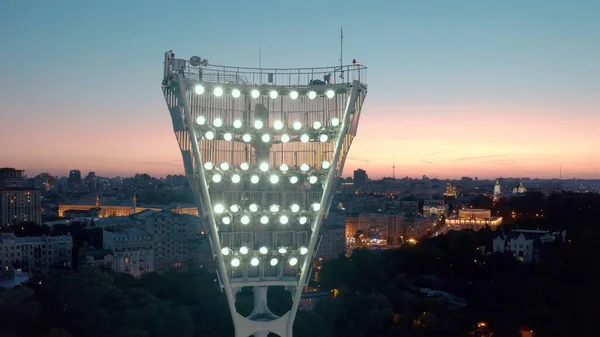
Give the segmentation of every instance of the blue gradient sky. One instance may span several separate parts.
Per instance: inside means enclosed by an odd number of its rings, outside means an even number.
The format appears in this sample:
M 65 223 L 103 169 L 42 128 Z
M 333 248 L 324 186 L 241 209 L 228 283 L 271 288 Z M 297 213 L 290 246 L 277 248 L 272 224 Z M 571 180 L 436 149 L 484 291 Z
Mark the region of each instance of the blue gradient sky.
M 160 88 L 163 51 L 171 49 L 184 58 L 197 54 L 219 64 L 258 66 L 258 43 L 262 44 L 262 65 L 270 67 L 307 67 L 339 64 L 339 26 L 344 26 L 346 63 L 355 57 L 369 67 L 369 92 L 360 129 L 346 166 L 348 172 L 360 166 L 374 176 L 390 175 L 392 158 L 395 154 L 397 175 L 451 177 L 460 175 L 557 177 L 560 165 L 566 177 L 600 177 L 600 11 L 600 1 L 510 1 L 257 1 L 45 1 L 5 0 L 0 3 L 0 132 L 0 165 L 27 169 L 30 175 L 44 171 L 63 176 L 69 169 L 94 170 L 100 175 L 127 174 L 143 171 L 158 175 L 182 172 L 182 165 Z

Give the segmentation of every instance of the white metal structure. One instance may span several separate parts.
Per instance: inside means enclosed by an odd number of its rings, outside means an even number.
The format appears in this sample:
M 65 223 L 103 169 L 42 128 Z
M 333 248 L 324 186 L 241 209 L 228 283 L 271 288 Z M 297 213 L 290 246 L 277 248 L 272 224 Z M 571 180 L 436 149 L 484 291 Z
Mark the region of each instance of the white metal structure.
M 367 92 L 365 67 L 356 62 L 350 66 L 302 69 L 257 69 L 209 65 L 208 61 L 196 56 L 188 60 L 175 58 L 175 53 L 165 52 L 163 90 L 183 158 L 184 166 L 201 214 L 205 216 L 213 253 L 217 263 L 219 281 L 227 297 L 237 337 L 265 337 L 271 332 L 283 337 L 291 337 L 293 324 L 301 296 L 310 276 L 312 260 L 318 245 L 320 228 L 331 203 L 333 189 L 343 169 L 346 156 L 357 130 L 361 108 Z M 291 292 L 293 304 L 287 313 L 277 318 L 267 307 L 267 290 L 268 286 L 284 286 Z M 254 287 L 254 309 L 248 317 L 240 316 L 235 307 L 236 293 L 246 286 Z

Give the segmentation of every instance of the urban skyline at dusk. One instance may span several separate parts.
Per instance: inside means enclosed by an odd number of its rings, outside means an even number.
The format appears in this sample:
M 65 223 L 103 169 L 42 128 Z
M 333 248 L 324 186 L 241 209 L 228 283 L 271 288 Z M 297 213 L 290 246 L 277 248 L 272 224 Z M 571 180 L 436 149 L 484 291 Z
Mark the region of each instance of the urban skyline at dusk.
M 197 54 L 217 64 L 258 67 L 258 43 L 262 46 L 262 65 L 266 67 L 314 67 L 339 64 L 339 27 L 344 27 L 344 64 L 356 58 L 368 67 L 369 90 L 357 135 L 345 167 L 344 177 L 361 167 L 372 177 L 391 176 L 394 160 L 396 176 L 455 178 L 468 175 L 483 178 L 518 176 L 557 178 L 562 167 L 562 178 L 600 178 L 600 134 L 596 131 L 600 121 L 599 44 L 600 25 L 595 18 L 599 4 L 584 0 L 576 6 L 566 2 L 530 1 L 526 4 L 510 1 L 496 4 L 462 1 L 431 6 L 423 4 L 390 4 L 384 13 L 377 5 L 354 1 L 324 3 L 313 1 L 302 3 L 307 12 L 295 16 L 297 4 L 230 2 L 237 10 L 228 14 L 226 23 L 212 13 L 224 10 L 217 3 L 201 4 L 183 0 L 175 18 L 166 20 L 164 7 L 153 1 L 107 2 L 79 6 L 77 2 L 22 4 L 16 1 L 1 5 L 0 24 L 2 44 L 8 52 L 0 54 L 0 112 L 3 116 L 0 131 L 0 146 L 0 165 L 25 169 L 30 176 L 42 172 L 65 176 L 70 169 L 91 170 L 102 176 L 129 175 L 142 172 L 157 176 L 183 173 L 180 155 L 160 89 L 162 53 L 171 48 L 186 58 Z M 255 26 L 256 20 L 270 23 Z

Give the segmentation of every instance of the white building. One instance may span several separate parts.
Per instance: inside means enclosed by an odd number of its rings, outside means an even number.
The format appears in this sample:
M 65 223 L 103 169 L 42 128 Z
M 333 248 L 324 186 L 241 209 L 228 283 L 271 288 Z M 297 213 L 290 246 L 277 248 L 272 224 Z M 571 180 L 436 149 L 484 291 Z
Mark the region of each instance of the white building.
M 529 263 L 539 260 L 541 251 L 543 244 L 554 242 L 557 238 L 548 231 L 536 230 L 512 230 L 507 234 L 496 237 L 493 241 L 493 251 L 501 253 L 511 252 L 515 258 L 522 262 Z
M 0 234 L 0 266 L 7 268 L 14 268 L 29 272 L 41 270 L 47 270 L 51 268 L 71 268 L 72 260 L 72 252 L 73 244 L 71 236 L 49 236 L 27 237 L 17 237 L 11 233 Z
M 112 251 L 114 256 L 112 267 L 114 271 L 119 272 L 127 273 L 132 275 L 138 277 L 145 273 L 154 271 L 154 257 L 153 240 L 151 235 L 143 230 L 135 229 L 129 229 L 119 232 L 110 232 L 103 229 L 103 249 L 107 249 Z
M 438 216 L 443 216 L 447 217 L 449 212 L 449 205 L 445 204 L 445 200 L 425 200 L 423 207 L 423 216 L 428 217 L 433 215 Z

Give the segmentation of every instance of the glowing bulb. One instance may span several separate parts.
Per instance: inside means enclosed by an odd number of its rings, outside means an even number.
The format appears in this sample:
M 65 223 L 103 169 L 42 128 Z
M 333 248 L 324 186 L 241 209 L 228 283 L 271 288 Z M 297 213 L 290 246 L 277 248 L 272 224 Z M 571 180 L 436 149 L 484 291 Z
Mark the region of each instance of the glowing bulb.
M 268 224 L 269 221 L 269 217 L 267 216 L 262 216 L 260 219 L 261 224 L 265 224 L 264 225 Z
M 260 92 L 256 89 L 253 89 L 251 92 L 251 97 L 255 99 L 256 99 L 260 96 Z
M 225 211 L 225 207 L 221 204 L 216 204 L 214 207 L 214 209 L 215 213 L 219 214 L 224 212 Z
M 220 87 L 215 87 L 213 91 L 213 94 L 217 97 L 219 97 L 223 95 L 223 89 Z
M 227 162 L 224 162 L 220 164 L 220 166 L 221 170 L 225 171 L 229 170 L 230 166 Z
M 278 207 L 280 206 L 273 204 L 275 205 L 271 205 L 269 209 L 272 213 L 274 213 L 278 212 L 280 208 Z
M 214 166 L 212 162 L 207 162 L 204 164 L 204 168 L 207 170 L 211 170 L 215 167 Z
M 287 249 L 284 247 L 280 247 L 278 250 L 279 253 L 281 254 L 285 254 L 287 253 Z
M 229 248 L 225 247 L 224 246 L 221 250 L 222 255 L 226 256 L 229 255 L 230 251 Z
M 240 120 L 235 120 L 233 123 L 234 128 L 241 128 L 242 126 L 242 121 Z
M 240 211 L 240 209 L 239 205 L 235 204 L 234 204 L 230 206 L 230 211 L 234 213 L 236 213 Z
M 259 165 L 259 169 L 264 172 L 268 171 L 269 167 L 269 164 L 265 162 L 264 162 Z
M 302 164 L 300 168 L 301 170 L 301 171 L 305 172 L 309 170 L 310 169 L 309 165 L 305 163 L 306 164 Z
M 277 91 L 273 90 L 271 91 L 270 91 L 269 95 L 271 99 L 275 99 L 279 96 L 278 95 Z
M 269 134 L 263 134 L 261 138 L 262 141 L 266 143 L 268 143 L 270 140 L 271 139 Z
M 289 259 L 289 265 L 291 266 L 295 266 L 297 264 L 298 260 L 297 258 L 293 257 Z
M 240 264 L 240 260 L 237 258 L 233 258 L 231 261 L 231 265 L 234 267 L 238 267 Z
M 194 90 L 196 94 L 200 95 L 204 93 L 205 91 L 204 87 L 201 85 L 199 84 L 195 86 Z
M 292 100 L 293 100 L 297 99 L 299 95 L 297 91 L 291 91 L 289 95 Z
M 287 164 L 285 164 L 285 163 L 281 165 L 279 169 L 283 172 L 289 171 L 288 170 L 289 168 Z
M 285 143 L 289 142 L 290 138 L 287 134 L 282 134 L 280 140 L 281 138 L 281 142 L 283 143 Z
M 264 255 L 268 253 L 268 248 L 264 246 L 262 246 L 261 248 L 260 246 L 259 252 Z
M 314 184 L 318 182 L 318 178 L 315 176 L 310 176 L 308 179 L 308 180 L 310 184 Z
M 243 255 L 248 254 L 249 250 L 246 246 L 242 246 L 240 249 L 240 253 Z
M 210 140 L 214 139 L 215 135 L 214 132 L 210 131 L 207 131 L 205 134 L 205 138 L 209 140 Z
M 320 142 L 327 142 L 328 140 L 328 135 L 324 134 L 321 134 L 319 137 Z
M 321 207 L 320 203 L 313 203 L 311 206 L 314 211 L 318 211 L 322 208 Z
M 275 120 L 273 127 L 277 130 L 281 130 L 283 127 L 283 125 L 282 121 L 277 120 L 276 122 Z
M 309 141 L 310 139 L 308 135 L 306 134 L 302 134 L 300 138 L 301 142 L 305 143 Z
M 240 97 L 241 93 L 240 90 L 236 89 L 233 89 L 231 93 L 234 98 L 236 98 Z
M 277 258 L 272 258 L 270 261 L 270 265 L 272 266 L 276 266 L 278 263 L 278 262 Z
M 258 210 L 258 205 L 254 204 L 250 204 L 252 205 L 249 205 L 249 210 L 252 212 L 257 212 Z
M 302 126 L 301 122 L 297 121 L 296 120 L 293 124 L 293 129 L 295 130 L 299 130 L 303 127 Z
M 197 116 L 196 123 L 200 125 L 204 125 L 206 122 L 206 118 L 203 116 L 199 116 L 198 118 Z
M 302 246 L 301 248 L 300 246 L 300 254 L 302 255 L 306 255 L 308 253 L 308 249 L 306 247 Z
M 212 176 L 212 181 L 216 183 L 218 183 L 222 180 L 222 176 L 220 174 L 216 174 Z
M 320 129 L 322 127 L 322 123 L 319 121 L 315 121 L 313 124 L 313 128 L 316 129 Z
M 325 169 L 329 169 L 331 167 L 331 163 L 328 161 L 323 161 L 322 164 L 322 168 Z
M 303 216 L 299 218 L 299 223 L 303 225 L 307 223 L 308 222 L 308 218 L 304 216 Z
M 231 141 L 233 139 L 233 135 L 230 133 L 228 132 L 223 135 L 224 140 L 229 141 Z
M 249 224 L 250 220 L 250 217 L 246 215 L 245 215 L 241 217 L 240 222 L 245 225 Z
M 287 216 L 283 215 L 282 215 L 279 220 L 280 220 L 280 223 L 285 225 L 286 224 L 289 222 L 289 218 Z
M 234 183 L 239 183 L 241 180 L 241 178 L 239 174 L 235 174 L 231 176 L 231 181 Z
M 244 171 L 248 170 L 250 166 L 249 165 L 248 163 L 244 162 L 241 165 L 240 163 L 240 168 Z
M 226 225 L 229 225 L 231 222 L 231 217 L 226 216 L 228 217 L 223 217 L 222 219 L 222 223 Z
M 294 176 L 291 176 L 289 179 L 290 183 L 292 184 L 296 184 L 298 181 L 299 180 L 298 177 Z
M 221 127 L 223 124 L 223 120 L 220 118 L 215 118 L 213 122 L 213 125 L 216 127 Z
M 300 210 L 300 206 L 298 204 L 294 204 L 290 206 L 291 211 L 295 213 L 299 211 Z
M 254 127 L 257 129 L 262 129 L 264 125 L 264 123 L 262 121 L 258 120 L 257 119 L 254 123 Z
M 251 259 L 250 264 L 253 266 L 258 266 L 259 262 L 259 259 L 255 257 Z
M 331 120 L 331 125 L 335 127 L 339 125 L 340 123 L 339 117 L 338 119 L 337 117 L 332 119 Z
M 335 96 L 335 91 L 330 89 L 326 91 L 326 96 L 331 99 L 332 98 Z
M 252 138 L 250 134 L 244 134 L 242 138 L 243 141 L 247 143 L 251 141 Z
M 270 182 L 273 184 L 277 184 L 279 181 L 279 177 L 276 175 L 271 175 L 270 178 Z
M 315 91 L 312 91 L 308 92 L 308 96 L 310 100 L 311 98 L 311 100 L 315 98 L 316 98 L 317 95 Z

